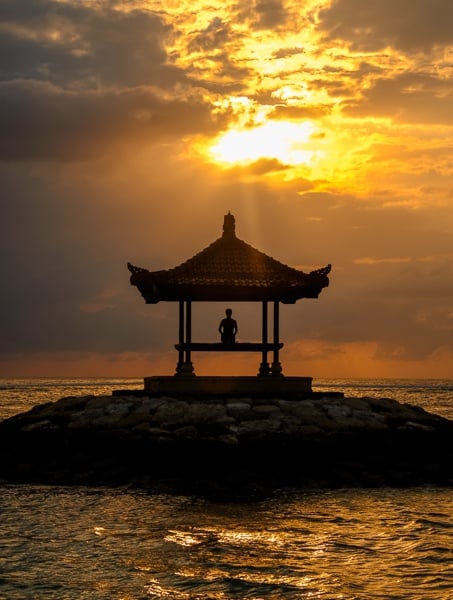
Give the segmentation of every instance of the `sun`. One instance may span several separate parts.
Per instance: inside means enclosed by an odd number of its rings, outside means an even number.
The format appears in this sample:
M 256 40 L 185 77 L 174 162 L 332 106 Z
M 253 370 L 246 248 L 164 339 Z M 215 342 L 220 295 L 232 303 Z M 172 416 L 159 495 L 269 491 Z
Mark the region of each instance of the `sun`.
M 263 159 L 275 159 L 288 166 L 309 165 L 320 152 L 314 148 L 312 139 L 315 133 L 315 126 L 309 121 L 298 123 L 283 121 L 269 121 L 264 124 L 253 128 L 235 129 L 230 130 L 217 139 L 213 145 L 208 149 L 209 154 L 215 162 L 226 165 L 247 164 Z

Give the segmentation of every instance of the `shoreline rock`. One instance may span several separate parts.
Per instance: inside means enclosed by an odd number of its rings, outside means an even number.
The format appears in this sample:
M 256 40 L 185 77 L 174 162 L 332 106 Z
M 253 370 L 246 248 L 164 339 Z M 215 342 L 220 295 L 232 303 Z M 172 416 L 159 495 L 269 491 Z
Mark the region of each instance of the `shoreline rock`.
M 116 393 L 111 396 L 69 397 L 35 407 L 0 423 L 0 478 L 6 482 L 81 485 L 123 485 L 136 486 L 150 491 L 202 495 L 226 500 L 249 499 L 269 495 L 282 488 L 378 486 L 453 485 L 452 446 L 453 422 L 414 406 L 386 398 L 345 398 L 340 395 L 312 394 L 303 399 L 234 397 L 230 398 L 178 398 Z

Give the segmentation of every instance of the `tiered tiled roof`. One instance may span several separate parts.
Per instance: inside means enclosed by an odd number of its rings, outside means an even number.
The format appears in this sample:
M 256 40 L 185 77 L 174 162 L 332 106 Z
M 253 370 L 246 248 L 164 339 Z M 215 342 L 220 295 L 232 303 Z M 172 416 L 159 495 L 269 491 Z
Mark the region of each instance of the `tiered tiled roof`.
M 234 216 L 229 213 L 224 220 L 223 235 L 202 251 L 180 265 L 172 269 L 151 272 L 145 269 L 128 264 L 131 274 L 131 284 L 137 286 L 147 303 L 156 303 L 161 300 L 172 301 L 184 300 L 211 301 L 217 300 L 224 301 L 252 301 L 277 300 L 287 303 L 292 303 L 303 297 L 316 298 L 324 287 L 329 285 L 328 275 L 331 265 L 308 274 L 288 266 L 268 256 L 236 237 Z

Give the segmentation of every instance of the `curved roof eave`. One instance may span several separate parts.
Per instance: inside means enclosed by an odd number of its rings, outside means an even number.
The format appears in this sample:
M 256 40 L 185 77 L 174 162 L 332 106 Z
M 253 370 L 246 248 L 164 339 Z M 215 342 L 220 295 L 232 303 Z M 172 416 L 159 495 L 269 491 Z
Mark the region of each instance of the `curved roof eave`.
M 329 285 L 328 275 L 331 265 L 307 274 L 282 263 L 263 253 L 236 237 L 234 217 L 229 213 L 225 218 L 223 235 L 206 248 L 178 266 L 167 270 L 151 271 L 127 263 L 131 273 L 130 284 L 137 287 L 147 303 L 155 303 L 162 301 L 192 300 L 197 301 L 262 301 L 269 300 L 293 303 L 302 298 L 316 298 L 324 287 Z

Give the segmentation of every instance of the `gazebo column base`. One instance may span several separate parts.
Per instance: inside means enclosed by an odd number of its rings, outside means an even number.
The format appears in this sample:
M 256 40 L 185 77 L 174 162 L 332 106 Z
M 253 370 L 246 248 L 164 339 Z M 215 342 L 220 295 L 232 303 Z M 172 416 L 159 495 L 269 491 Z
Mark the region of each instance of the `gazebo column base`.
M 182 363 L 180 362 L 177 363 L 175 376 L 195 376 L 195 374 L 193 364 L 191 361 L 186 361 Z
M 277 362 L 273 361 L 271 366 L 270 373 L 273 376 L 283 376 L 282 367 L 280 362 Z
M 268 362 L 261 362 L 260 365 L 259 369 L 258 376 L 266 376 L 270 374 L 270 367 Z

